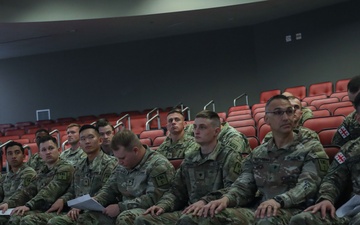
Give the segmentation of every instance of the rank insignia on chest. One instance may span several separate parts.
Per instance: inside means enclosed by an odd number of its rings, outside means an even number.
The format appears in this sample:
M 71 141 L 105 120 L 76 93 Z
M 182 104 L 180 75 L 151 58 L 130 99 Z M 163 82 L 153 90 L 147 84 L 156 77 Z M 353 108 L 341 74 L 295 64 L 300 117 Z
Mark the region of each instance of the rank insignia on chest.
M 341 164 L 345 162 L 346 161 L 346 157 L 343 155 L 344 154 L 340 152 L 336 154 L 334 158 L 339 164 Z
M 155 177 L 155 179 L 157 186 L 161 186 L 168 185 L 169 183 L 168 179 L 167 178 L 165 173 L 164 173 L 162 174 L 161 174 Z
M 347 129 L 343 126 L 341 126 L 338 130 L 337 132 L 343 137 L 341 138 L 345 138 L 349 136 L 350 134 Z
M 133 186 L 134 182 L 134 179 L 131 179 L 127 180 L 127 186 Z

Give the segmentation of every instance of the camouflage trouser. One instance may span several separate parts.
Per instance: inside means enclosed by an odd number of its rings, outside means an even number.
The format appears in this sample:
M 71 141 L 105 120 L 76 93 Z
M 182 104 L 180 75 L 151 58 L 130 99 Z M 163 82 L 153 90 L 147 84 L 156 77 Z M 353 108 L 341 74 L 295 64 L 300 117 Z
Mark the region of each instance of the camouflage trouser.
M 52 218 L 48 221 L 47 225 L 71 225 L 76 224 L 76 221 L 73 221 L 68 215 L 67 217 L 67 213 L 63 213 L 61 214 L 56 216 Z
M 182 216 L 181 211 L 176 211 L 174 212 L 164 213 L 158 216 L 152 216 L 151 214 L 143 215 L 138 216 L 135 220 L 135 225 L 156 225 L 160 224 L 165 225 L 174 225 L 179 219 Z
M 292 225 L 316 225 L 320 224 L 325 225 L 331 225 L 356 224 L 360 224 L 359 221 L 359 215 L 358 215 L 353 218 L 352 219 L 350 223 L 349 224 L 349 219 L 348 217 L 344 217 L 338 218 L 340 217 L 331 218 L 329 214 L 327 213 L 326 217 L 322 220 L 320 212 L 318 212 L 314 214 L 310 212 L 303 212 L 301 213 L 296 215 L 292 217 L 289 224 Z
M 48 220 L 57 215 L 54 211 L 54 213 L 46 213 L 29 211 L 29 213 L 21 218 L 19 225 L 46 225 L 48 221 Z M 17 223 L 12 223 L 15 224 Z
M 79 225 L 108 225 L 115 224 L 115 218 L 110 218 L 112 217 L 107 216 L 101 212 L 89 211 L 85 211 L 85 212 L 79 215 L 78 219 L 76 224 Z
M 10 216 L 0 216 L 0 225 L 7 225 L 9 220 Z
M 116 221 L 116 225 L 134 225 L 135 223 L 135 219 L 143 214 L 146 211 L 143 209 L 136 208 L 138 209 L 133 209 L 124 211 L 117 216 Z

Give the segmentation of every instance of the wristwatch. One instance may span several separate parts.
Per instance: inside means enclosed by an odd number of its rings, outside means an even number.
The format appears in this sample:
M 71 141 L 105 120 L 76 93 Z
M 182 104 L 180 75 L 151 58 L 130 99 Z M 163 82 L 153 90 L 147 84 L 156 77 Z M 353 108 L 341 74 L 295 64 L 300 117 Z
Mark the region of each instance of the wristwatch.
M 280 204 L 281 208 L 285 207 L 284 206 L 284 202 L 282 198 L 278 196 L 273 197 L 274 200 Z

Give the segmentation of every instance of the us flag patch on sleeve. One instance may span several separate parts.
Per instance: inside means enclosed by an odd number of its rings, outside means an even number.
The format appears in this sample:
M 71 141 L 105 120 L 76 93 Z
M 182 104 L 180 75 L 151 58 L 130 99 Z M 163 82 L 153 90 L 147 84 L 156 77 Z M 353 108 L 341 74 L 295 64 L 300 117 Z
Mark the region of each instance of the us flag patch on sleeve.
M 344 154 L 340 152 L 336 154 L 334 158 L 339 164 L 341 164 L 345 162 L 346 161 L 346 157 L 343 155 Z
M 350 135 L 350 134 L 347 129 L 343 126 L 341 126 L 338 130 L 338 132 L 344 139 Z

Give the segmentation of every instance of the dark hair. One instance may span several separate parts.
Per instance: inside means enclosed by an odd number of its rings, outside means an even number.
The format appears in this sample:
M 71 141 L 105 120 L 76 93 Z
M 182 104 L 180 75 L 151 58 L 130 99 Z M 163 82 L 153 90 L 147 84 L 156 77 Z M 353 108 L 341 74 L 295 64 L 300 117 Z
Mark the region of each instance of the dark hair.
M 174 108 L 168 112 L 167 115 L 168 116 L 171 114 L 177 113 L 182 115 L 183 118 L 185 118 L 185 117 L 181 109 L 175 108 Z
M 39 129 L 35 132 L 35 135 L 38 133 L 44 132 L 48 135 L 50 135 L 49 131 L 47 129 L 41 128 Z
M 50 140 L 55 143 L 56 146 L 59 147 L 58 144 L 57 139 L 55 137 L 48 135 L 46 136 L 44 136 L 39 139 L 38 140 L 38 146 L 40 146 L 40 144 L 46 142 L 46 141 L 50 141 Z
M 103 118 L 102 118 L 98 120 L 97 120 L 95 124 L 95 126 L 97 129 L 98 131 L 99 129 L 99 127 L 104 127 L 109 125 L 109 127 L 110 125 L 113 131 L 115 130 L 113 126 L 109 123 L 107 119 Z
M 124 147 L 126 151 L 130 151 L 135 147 L 139 147 L 139 149 L 142 145 L 139 139 L 136 134 L 135 134 L 131 131 L 126 129 L 116 133 L 113 137 L 111 143 L 111 148 L 115 151 L 116 151 L 120 148 L 117 146 L 122 146 Z
M 353 105 L 356 111 L 357 111 L 357 109 L 360 105 L 360 93 L 358 94 L 357 94 L 354 100 Z
M 288 97 L 287 97 L 283 95 L 276 95 L 274 96 L 269 99 L 268 100 L 266 103 L 265 108 L 267 108 L 272 101 L 275 100 L 279 100 L 277 99 L 289 101 Z
M 18 146 L 23 154 L 24 154 L 24 149 L 21 143 L 15 142 L 13 141 L 5 145 L 5 153 L 7 153 L 7 150 L 9 147 Z
M 209 110 L 203 110 L 196 114 L 195 118 L 202 118 L 209 119 L 211 120 L 214 127 L 220 127 L 221 123 L 220 118 L 217 113 Z
M 347 86 L 349 92 L 351 93 L 355 93 L 359 91 L 360 87 L 360 75 L 353 77 L 349 82 Z
M 88 129 L 94 129 L 98 135 L 99 133 L 99 131 L 97 127 L 92 125 L 87 124 L 87 125 L 80 126 L 82 127 L 80 128 L 79 133 L 80 133 L 85 130 Z

